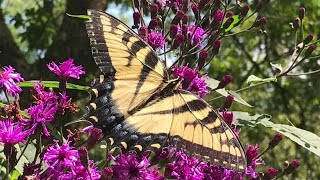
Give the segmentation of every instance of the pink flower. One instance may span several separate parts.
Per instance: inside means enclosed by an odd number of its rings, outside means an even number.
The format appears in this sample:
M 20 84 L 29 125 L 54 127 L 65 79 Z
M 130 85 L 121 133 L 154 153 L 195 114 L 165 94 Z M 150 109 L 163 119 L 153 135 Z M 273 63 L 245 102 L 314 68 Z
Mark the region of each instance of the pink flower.
M 160 48 L 161 50 L 165 44 L 166 43 L 164 38 L 162 34 L 162 31 L 159 32 L 155 30 L 151 30 L 151 34 L 150 32 L 147 36 L 148 44 L 155 50 Z
M 64 62 L 59 66 L 56 65 L 55 62 L 54 62 L 47 64 L 48 69 L 56 74 L 60 77 L 60 79 L 66 80 L 70 78 L 80 79 L 79 75 L 85 74 L 85 71 L 82 71 L 82 66 L 74 66 L 73 61 L 73 59 L 70 59 Z
M 22 89 L 14 82 L 16 81 L 19 83 L 24 81 L 24 80 L 19 73 L 14 72 L 15 69 L 10 66 L 9 67 L 5 66 L 1 69 L 3 69 L 3 72 L 0 72 L 0 88 L 2 88 L 4 87 L 8 93 L 9 93 L 13 96 L 16 96 L 17 94 L 22 92 Z

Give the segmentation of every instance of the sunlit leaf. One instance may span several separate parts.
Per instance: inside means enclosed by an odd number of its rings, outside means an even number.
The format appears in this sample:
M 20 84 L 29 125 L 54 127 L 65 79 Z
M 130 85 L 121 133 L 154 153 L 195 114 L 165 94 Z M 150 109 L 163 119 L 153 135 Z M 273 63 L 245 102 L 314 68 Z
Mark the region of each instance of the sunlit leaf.
M 87 15 L 74 15 L 67 13 L 66 13 L 68 16 L 73 17 L 85 19 L 89 19 L 89 16 Z
M 284 124 L 276 124 L 270 121 L 271 117 L 270 115 L 258 115 L 250 116 L 249 113 L 245 112 L 233 112 L 234 114 L 235 119 L 238 120 L 238 125 L 243 126 L 251 126 L 253 127 L 259 124 L 260 124 L 268 128 L 270 128 L 282 134 L 306 149 L 310 151 L 319 156 L 320 156 L 320 137 L 313 133 L 296 127 Z
M 278 64 L 270 62 L 270 65 L 275 68 L 279 70 L 280 70 L 281 73 L 283 69 L 281 65 L 282 64 Z
M 254 75 L 250 75 L 247 80 L 248 85 L 249 84 L 261 82 L 271 82 L 276 81 L 276 78 L 273 77 L 264 79 L 258 77 Z
M 235 91 L 229 90 L 225 90 L 225 88 L 221 88 L 223 89 L 219 89 L 215 91 L 222 95 L 226 97 L 229 95 L 232 95 L 234 98 L 234 100 L 240 103 L 249 107 L 253 107 L 251 105 L 241 98 L 239 94 L 238 95 Z M 218 87 L 219 81 L 215 79 L 209 78 L 205 78 L 205 80 L 207 84 L 207 86 L 211 88 L 212 89 L 214 89 Z
M 15 169 L 11 175 L 11 180 L 15 180 L 19 178 L 18 177 L 20 176 L 20 173 L 16 170 Z

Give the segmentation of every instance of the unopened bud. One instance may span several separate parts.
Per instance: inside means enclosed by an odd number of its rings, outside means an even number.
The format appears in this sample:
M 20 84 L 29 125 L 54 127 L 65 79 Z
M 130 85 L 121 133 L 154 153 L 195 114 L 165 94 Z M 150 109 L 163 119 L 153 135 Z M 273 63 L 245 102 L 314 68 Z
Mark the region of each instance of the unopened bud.
M 171 23 L 172 24 L 176 24 L 177 25 L 180 21 L 184 15 L 185 13 L 184 12 L 180 10 L 180 11 L 177 12 L 174 18 Z
M 199 14 L 198 5 L 198 3 L 194 3 L 196 4 L 192 4 L 191 7 L 192 10 L 196 18 L 198 18 Z
M 199 54 L 199 58 L 198 65 L 200 71 L 203 67 L 205 63 L 208 56 L 208 51 L 203 49 L 203 51 L 202 49 Z
M 233 23 L 234 19 L 232 17 L 230 18 L 223 24 L 223 28 L 225 29 L 229 29 L 227 28 Z
M 213 56 L 217 55 L 219 51 L 221 45 L 221 41 L 219 40 L 215 40 L 214 43 L 212 51 Z
M 300 18 L 298 17 L 294 20 L 293 25 L 294 29 L 297 30 L 300 26 Z
M 217 89 L 221 89 L 227 86 L 232 80 L 232 76 L 228 75 L 226 75 L 226 77 L 225 75 L 221 81 L 220 81 L 218 86 Z
M 172 24 L 169 31 L 169 35 L 171 39 L 174 39 L 176 37 L 178 30 L 178 26 L 174 24 Z
M 99 143 L 103 135 L 102 130 L 97 128 L 93 128 L 90 132 L 88 137 L 87 142 L 88 149 L 90 149 L 94 147 L 94 145 L 98 143 L 98 141 Z
M 182 43 L 183 43 L 185 38 L 184 35 L 180 34 L 177 34 L 176 38 L 175 39 L 171 48 L 172 49 L 177 49 L 181 44 Z
M 101 171 L 101 175 L 100 180 L 107 180 L 112 179 L 113 174 L 113 170 L 111 168 L 107 167 L 106 167 Z
M 309 34 L 304 40 L 303 43 L 304 41 L 304 45 L 310 43 L 313 39 L 314 35 L 313 37 L 313 34 Z
M 299 10 L 299 17 L 302 21 L 305 16 L 305 8 L 303 7 L 302 6 Z
M 272 139 L 269 143 L 269 147 L 267 148 L 273 148 L 281 141 L 283 137 L 281 133 L 277 133 Z
M 300 162 L 297 160 L 292 160 L 289 165 L 284 171 L 285 174 L 289 174 L 296 170 L 300 165 Z
M 230 17 L 234 16 L 234 12 L 230 11 L 231 12 L 227 12 L 226 17 L 226 18 L 230 18 Z
M 255 27 L 262 26 L 267 23 L 267 19 L 264 17 L 261 18 L 255 22 L 254 22 L 252 26 Z
M 214 18 L 211 25 L 213 30 L 215 30 L 219 28 L 223 19 L 224 14 L 222 10 L 219 10 L 215 12 Z
M 78 152 L 80 159 L 81 164 L 86 168 L 88 168 L 89 163 L 88 150 L 84 147 L 83 146 L 79 148 L 78 151 Z
M 245 17 L 250 9 L 250 7 L 247 3 L 243 8 L 241 12 L 241 16 L 244 17 Z
M 134 12 L 133 14 L 134 24 L 133 28 L 138 28 L 140 23 L 141 15 L 139 12 Z
M 156 18 L 159 8 L 157 4 L 152 4 L 150 7 L 151 17 L 152 19 L 156 19 Z
M 149 32 L 150 30 L 154 30 L 157 26 L 158 25 L 158 21 L 155 19 L 151 19 L 150 23 L 149 24 L 148 28 Z
M 140 26 L 139 33 L 140 37 L 145 40 L 147 39 L 148 33 L 148 28 L 146 26 L 142 26 L 141 28 Z
M 188 14 L 184 14 L 182 18 L 182 23 L 184 24 L 188 24 L 189 19 L 189 15 Z
M 226 98 L 224 105 L 222 109 L 225 110 L 230 108 L 234 99 L 235 98 L 231 95 L 228 95 Z
M 306 51 L 305 54 L 305 58 L 308 58 L 312 53 L 315 49 L 317 47 L 314 45 L 310 45 Z
M 266 173 L 264 175 L 262 179 L 263 180 L 270 180 L 275 178 L 278 172 L 279 171 L 273 168 L 271 166 Z

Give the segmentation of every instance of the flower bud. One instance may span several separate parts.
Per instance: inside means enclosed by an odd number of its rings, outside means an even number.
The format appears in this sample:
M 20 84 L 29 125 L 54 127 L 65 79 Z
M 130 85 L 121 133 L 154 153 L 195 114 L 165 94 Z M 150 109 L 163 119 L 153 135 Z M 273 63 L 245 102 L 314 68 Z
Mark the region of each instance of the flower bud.
M 188 14 L 184 14 L 182 18 L 182 23 L 184 24 L 188 24 L 189 19 L 189 15 Z
M 171 48 L 172 49 L 177 49 L 181 44 L 182 43 L 183 43 L 185 38 L 184 35 L 180 34 L 177 34 L 176 38 L 175 39 Z
M 308 58 L 312 53 L 316 47 L 315 45 L 310 45 L 306 51 L 305 54 L 305 58 Z
M 184 15 L 185 13 L 184 12 L 180 10 L 180 11 L 177 12 L 174 18 L 171 23 L 172 24 L 173 24 L 177 25 L 180 21 Z
M 233 22 L 234 20 L 231 16 L 223 25 L 224 30 L 225 29 L 229 29 L 228 28 Z
M 156 19 L 157 14 L 159 9 L 157 4 L 152 4 L 150 7 L 151 17 L 152 19 Z
M 199 5 L 199 9 L 203 9 L 205 6 L 210 0 L 200 0 Z
M 101 175 L 100 180 L 107 180 L 112 179 L 113 174 L 113 170 L 111 168 L 107 167 L 106 167 L 101 171 Z
M 234 12 L 230 11 L 228 13 L 227 11 L 226 18 L 230 18 L 230 17 L 234 16 Z
M 150 23 L 149 24 L 148 28 L 149 32 L 150 30 L 154 30 L 157 26 L 158 25 L 158 21 L 155 19 L 151 19 Z
M 94 147 L 94 145 L 98 143 L 101 139 L 103 135 L 102 130 L 97 128 L 93 128 L 90 132 L 88 137 L 87 142 L 88 149 L 90 149 Z
M 255 27 L 262 26 L 267 23 L 267 19 L 264 17 L 261 18 L 255 22 L 253 23 L 252 27 Z
M 88 150 L 84 147 L 83 146 L 79 148 L 78 151 L 78 152 L 80 159 L 81 164 L 86 168 L 88 168 L 89 163 Z
M 304 45 L 305 45 L 311 42 L 313 38 L 313 34 L 310 34 L 304 39 L 303 43 L 304 41 Z
M 174 24 L 172 24 L 169 31 L 169 35 L 171 39 L 174 39 L 176 37 L 178 30 L 178 26 Z
M 213 30 L 219 29 L 221 23 L 223 19 L 224 14 L 222 10 L 219 10 L 215 12 L 214 18 L 212 22 L 212 26 L 211 24 Z
M 148 33 L 148 28 L 146 26 L 142 26 L 141 28 L 140 26 L 139 33 L 140 37 L 145 40 L 147 39 Z
M 241 12 L 241 16 L 244 17 L 245 17 L 250 9 L 250 7 L 247 3 L 243 8 Z
M 164 177 L 170 178 L 172 175 L 172 173 L 174 169 L 174 164 L 170 163 L 169 162 L 166 166 L 164 175 L 166 176 Z
M 300 26 L 300 18 L 297 17 L 294 21 L 293 24 L 294 29 L 297 30 Z
M 302 6 L 299 10 L 299 17 L 302 21 L 305 16 L 305 8 L 303 7 Z
M 194 3 L 196 4 L 192 4 L 191 7 L 192 10 L 196 18 L 198 18 L 199 14 L 198 5 L 198 3 Z
M 208 56 L 208 51 L 203 49 L 203 51 L 202 49 L 199 54 L 199 58 L 198 65 L 200 71 L 203 67 L 205 63 Z
M 158 6 L 158 13 L 161 15 L 165 14 L 164 13 L 165 5 L 163 1 L 162 0 L 158 0 L 156 3 Z
M 273 168 L 271 166 L 266 173 L 264 175 L 262 179 L 263 180 L 270 180 L 275 178 L 278 172 L 279 171 Z
M 215 89 L 221 89 L 227 86 L 232 80 L 232 76 L 228 75 L 224 76 L 223 78 L 219 83 L 218 87 Z
M 293 172 L 295 170 L 300 166 L 300 162 L 297 160 L 292 160 L 289 165 L 284 171 L 285 174 L 289 174 Z
M 226 98 L 224 105 L 222 109 L 225 110 L 229 109 L 231 106 L 234 99 L 235 98 L 231 95 L 228 95 Z M 228 74 L 227 76 L 229 76 Z
M 267 148 L 273 148 L 281 141 L 283 137 L 281 133 L 277 133 L 272 139 L 269 143 L 269 147 Z
M 134 24 L 133 28 L 138 28 L 140 23 L 141 15 L 139 12 L 134 12 L 133 14 Z
M 214 43 L 212 51 L 213 56 L 217 55 L 219 51 L 219 49 L 221 45 L 221 41 L 219 40 L 215 40 Z

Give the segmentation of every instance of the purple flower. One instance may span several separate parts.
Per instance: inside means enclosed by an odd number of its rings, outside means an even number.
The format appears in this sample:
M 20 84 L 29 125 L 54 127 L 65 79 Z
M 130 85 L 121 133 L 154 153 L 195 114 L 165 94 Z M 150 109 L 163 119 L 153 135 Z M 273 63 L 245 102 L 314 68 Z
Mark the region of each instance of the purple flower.
M 1 125 L 0 134 L 0 141 L 1 143 L 10 144 L 14 144 L 20 142 L 24 143 L 26 141 L 24 140 L 26 136 L 30 135 L 30 132 L 28 131 L 23 131 L 23 126 L 20 126 L 20 124 L 18 121 L 16 124 L 11 121 L 13 120 L 10 120 L 6 121 L 0 121 L 0 127 Z
M 17 94 L 22 92 L 22 89 L 14 82 L 16 81 L 19 83 L 24 81 L 24 80 L 19 73 L 14 72 L 15 69 L 10 66 L 9 67 L 5 66 L 1 69 L 3 69 L 3 72 L 0 72 L 0 88 L 1 88 L 5 87 L 6 91 L 12 95 L 12 96 L 16 96 Z
M 77 161 L 81 165 L 79 161 L 79 157 L 78 152 L 74 147 L 68 145 L 72 142 L 68 141 L 67 143 L 63 144 L 60 147 L 57 140 L 55 140 L 55 144 L 51 145 L 47 150 L 48 151 L 44 154 L 43 159 L 48 169 L 47 177 L 52 178 L 62 175 L 58 173 L 58 174 L 55 172 L 60 172 L 67 168 L 75 166 Z
M 182 67 L 176 66 L 172 68 L 174 77 L 179 77 L 184 79 L 180 85 L 180 88 L 185 89 L 195 94 L 199 95 L 199 97 L 203 98 L 204 95 L 210 93 L 210 92 L 206 87 L 206 83 L 203 77 L 200 78 L 198 77 L 197 76 L 199 72 L 199 71 L 191 69 L 186 66 Z
M 148 40 L 148 44 L 155 49 L 155 50 L 159 48 L 162 49 L 165 44 L 166 43 L 164 38 L 162 34 L 162 31 L 159 32 L 155 30 L 156 31 L 151 30 L 151 34 L 150 32 L 147 37 Z
M 103 135 L 102 130 L 98 128 L 94 128 L 89 131 L 89 135 L 87 141 L 88 149 L 89 149 L 93 148 L 96 143 L 100 142 L 101 139 Z
M 110 157 L 116 164 L 112 166 L 115 176 L 116 174 L 116 179 L 124 179 L 122 180 L 129 179 L 137 180 L 140 179 L 162 179 L 163 177 L 164 176 L 159 176 L 157 177 L 158 174 L 157 169 L 152 170 L 148 168 L 150 166 L 150 162 L 148 160 L 144 155 L 140 158 L 139 158 L 134 154 L 123 154 L 120 150 L 120 155 L 116 158 L 111 155 L 110 156 Z
M 46 103 L 51 102 L 55 104 L 58 100 L 58 96 L 53 92 L 46 92 L 45 89 L 46 87 L 41 85 L 42 81 L 41 79 L 40 79 L 38 84 L 31 82 L 34 86 L 30 91 L 31 91 L 33 97 L 36 101 L 37 105 L 38 104 L 42 102 Z
M 191 36 L 193 33 L 194 31 L 194 35 L 191 40 L 191 45 L 194 45 L 194 40 L 196 40 L 198 42 L 199 46 L 199 48 L 202 48 L 201 40 L 207 37 L 207 34 L 205 33 L 206 31 L 204 30 L 200 27 L 199 27 L 195 30 L 196 25 L 195 27 L 195 25 L 191 25 L 191 26 L 188 31 L 188 34 Z
M 94 165 L 93 161 L 90 161 L 90 164 L 88 169 L 90 173 L 90 175 L 88 172 L 85 167 L 80 164 L 78 164 L 74 166 L 71 167 L 72 171 L 70 171 L 66 174 L 64 174 L 60 175 L 58 179 L 69 180 L 75 180 L 73 179 L 80 180 L 91 180 L 92 177 L 92 180 L 98 180 L 100 179 L 100 175 L 98 170 L 96 169 L 98 168 L 94 168 L 95 164 Z
M 256 146 L 250 145 L 248 147 L 245 153 L 246 153 L 246 155 L 248 162 L 252 162 L 252 160 L 256 159 L 258 157 L 258 153 L 259 147 L 256 143 Z
M 31 117 L 31 119 L 23 119 L 21 120 L 23 123 L 25 127 L 30 127 L 31 134 L 34 134 L 37 128 L 41 128 L 37 126 L 39 125 L 42 125 L 43 130 L 46 136 L 50 136 L 50 135 L 45 125 L 45 123 L 50 123 L 55 121 L 54 117 L 54 113 L 55 113 L 57 109 L 57 105 L 50 103 L 49 103 L 45 105 L 42 101 L 40 104 L 35 106 L 31 106 L 29 109 L 29 113 L 28 113 Z
M 182 0 L 175 0 L 174 5 L 175 6 L 179 8 L 180 10 L 182 6 Z M 170 7 L 172 2 L 174 1 L 171 0 L 167 0 L 166 2 L 165 0 L 165 5 L 166 7 Z
M 229 113 L 228 114 L 227 110 L 223 110 L 223 111 L 222 115 L 228 125 L 231 126 L 231 125 L 233 121 L 233 112 Z
M 74 66 L 73 61 L 73 59 L 70 59 L 62 63 L 61 64 L 59 67 L 54 62 L 47 64 L 48 69 L 56 74 L 60 77 L 60 79 L 66 80 L 70 78 L 80 79 L 79 75 L 85 74 L 85 71 L 82 71 L 82 66 Z

